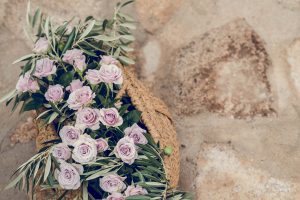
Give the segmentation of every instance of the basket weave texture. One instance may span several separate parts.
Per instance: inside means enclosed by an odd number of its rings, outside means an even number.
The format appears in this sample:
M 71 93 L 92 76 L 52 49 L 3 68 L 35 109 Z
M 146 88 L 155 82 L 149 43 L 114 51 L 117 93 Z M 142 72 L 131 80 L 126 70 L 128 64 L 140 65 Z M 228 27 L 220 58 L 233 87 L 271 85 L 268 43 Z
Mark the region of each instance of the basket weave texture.
M 172 120 L 171 115 L 168 110 L 166 106 L 160 99 L 153 96 L 151 92 L 137 79 L 135 74 L 128 68 L 124 68 L 120 66 L 122 68 L 124 75 L 124 81 L 122 87 L 117 96 L 119 98 L 126 94 L 131 98 L 132 103 L 141 113 L 141 117 L 143 122 L 152 136 L 156 142 L 160 141 L 159 142 L 162 149 L 166 147 L 172 147 L 173 151 L 171 155 L 164 158 L 164 163 L 168 179 L 169 179 L 171 187 L 177 187 L 179 179 L 179 173 L 180 167 L 179 158 L 179 145 L 177 139 L 176 132 Z M 39 149 L 43 147 L 43 142 L 55 139 L 58 137 L 53 125 L 46 125 L 41 121 L 37 119 L 38 135 L 36 141 L 36 148 Z M 38 192 L 37 199 L 45 199 L 41 197 L 43 197 L 47 192 L 46 190 L 42 192 Z M 72 199 L 72 195 L 67 195 L 66 199 Z

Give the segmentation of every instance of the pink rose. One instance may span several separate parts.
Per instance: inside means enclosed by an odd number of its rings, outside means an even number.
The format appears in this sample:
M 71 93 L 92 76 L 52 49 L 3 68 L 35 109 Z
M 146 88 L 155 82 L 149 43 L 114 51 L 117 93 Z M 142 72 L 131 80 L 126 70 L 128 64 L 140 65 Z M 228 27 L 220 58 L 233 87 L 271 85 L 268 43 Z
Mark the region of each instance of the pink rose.
M 126 186 L 124 182 L 123 182 L 126 178 L 120 176 L 116 174 L 109 174 L 107 175 L 106 175 L 102 178 L 100 178 L 100 185 L 101 189 L 107 192 L 112 193 L 116 192 L 120 192 L 126 189 Z
M 114 192 L 105 199 L 107 200 L 125 200 L 125 197 L 120 193 Z
M 28 91 L 35 92 L 40 89 L 39 88 L 38 82 L 30 77 L 30 72 L 28 72 L 24 74 L 24 76 L 21 75 L 19 78 L 19 79 L 16 85 L 16 89 L 20 92 L 26 92 Z
M 46 53 L 48 50 L 49 46 L 47 38 L 43 37 L 42 37 L 40 38 L 39 38 L 36 42 L 34 46 L 33 52 L 40 54 Z
M 64 143 L 60 143 L 55 145 L 54 146 L 52 150 L 52 154 L 55 158 L 64 160 L 68 160 L 71 156 L 71 151 L 69 147 L 65 144 Z
M 78 127 L 82 129 L 89 128 L 93 130 L 95 130 L 99 129 L 100 119 L 100 113 L 98 109 L 94 109 L 90 108 L 86 107 L 88 108 L 84 108 L 76 113 L 76 127 Z
M 131 137 L 129 138 L 133 138 L 135 144 L 147 144 L 148 142 L 147 138 L 144 135 L 145 132 L 146 134 L 146 130 L 145 130 L 141 128 L 140 128 L 136 123 L 134 124 L 130 127 L 126 128 L 124 131 L 126 136 Z
M 129 196 L 142 195 L 148 194 L 147 190 L 143 188 L 142 187 L 137 185 L 136 187 L 134 186 L 128 186 L 124 193 L 125 193 L 126 198 L 127 197 Z
M 49 59 L 50 58 L 45 58 L 37 60 L 35 68 L 34 75 L 39 78 L 46 77 L 55 73 L 56 73 L 57 68 L 56 67 L 54 64 L 54 61 Z
M 73 49 L 71 50 L 67 50 L 62 59 L 63 61 L 68 63 L 72 65 L 76 68 L 82 71 L 86 68 L 86 64 L 85 62 L 86 58 L 83 54 L 83 51 L 78 49 Z
M 118 62 L 116 59 L 111 56 L 102 56 L 102 58 L 100 62 L 102 65 L 108 65 L 112 64 L 116 65 Z
M 98 138 L 100 139 L 96 139 L 96 144 L 98 152 L 103 152 L 107 150 L 109 146 L 108 147 L 108 143 L 105 139 L 101 138 Z
M 68 91 L 72 92 L 83 87 L 83 82 L 78 79 L 75 80 L 74 79 L 66 89 Z
M 130 138 L 127 136 L 123 137 L 125 138 L 120 139 L 114 149 L 114 152 L 117 158 L 119 158 L 124 162 L 130 165 L 133 163 L 134 163 L 135 159 L 137 159 L 138 155 L 137 152 L 136 147 L 132 138 Z
M 99 72 L 101 71 L 98 70 L 90 69 L 86 72 L 86 76 L 85 77 L 90 83 L 96 85 L 94 84 L 99 84 L 101 81 L 102 80 Z
M 91 103 L 92 103 L 92 101 L 95 96 L 95 95 L 91 89 L 87 86 L 83 86 L 83 87 L 76 90 L 72 92 L 69 96 L 69 97 L 67 101 L 69 108 L 74 109 L 72 110 L 77 110 Z
M 81 135 L 78 140 L 74 143 L 74 147 L 72 155 L 72 158 L 77 162 L 83 164 L 95 161 L 97 156 L 97 150 L 96 141 L 93 139 L 88 135 Z
M 102 65 L 99 71 L 99 76 L 101 77 L 101 81 L 107 83 L 121 84 L 123 83 L 122 70 L 117 66 L 113 64 L 109 64 L 111 65 Z
M 68 126 L 65 126 L 60 130 L 59 135 L 62 140 L 62 142 L 66 144 L 66 145 L 70 145 L 73 146 L 75 142 L 79 139 L 79 137 L 82 133 L 80 129 L 72 126 L 66 125 Z
M 109 126 L 115 127 L 119 126 L 123 124 L 123 119 L 119 114 L 116 108 L 106 108 L 108 109 L 103 108 L 101 109 L 100 110 L 100 120 L 104 125 Z
M 45 97 L 47 101 L 52 102 L 57 102 L 61 100 L 62 100 L 62 99 L 64 95 L 63 86 L 62 86 L 58 84 L 54 85 L 49 85 L 47 92 L 45 93 Z
M 70 190 L 75 190 L 79 188 L 81 184 L 80 179 L 80 174 L 82 174 L 83 170 L 82 165 L 80 168 L 79 165 L 71 164 L 70 164 L 66 162 L 61 162 L 60 165 L 60 169 L 55 171 L 55 176 L 59 184 L 63 189 Z M 80 169 L 82 170 L 79 170 Z

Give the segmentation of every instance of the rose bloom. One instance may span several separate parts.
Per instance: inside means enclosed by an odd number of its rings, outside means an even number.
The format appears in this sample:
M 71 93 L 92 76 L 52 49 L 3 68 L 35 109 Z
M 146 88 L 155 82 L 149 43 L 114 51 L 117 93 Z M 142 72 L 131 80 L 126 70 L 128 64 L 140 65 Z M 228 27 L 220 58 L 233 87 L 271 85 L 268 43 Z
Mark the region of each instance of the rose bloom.
M 86 76 L 85 77 L 90 83 L 96 85 L 94 84 L 98 84 L 103 81 L 100 80 L 102 80 L 100 75 L 100 71 L 98 70 L 90 69 L 86 72 Z
M 137 159 L 138 156 L 135 144 L 134 143 L 133 139 L 127 136 L 123 137 L 125 138 L 120 139 L 114 149 L 114 154 L 115 152 L 116 157 L 120 158 L 122 161 L 130 165 L 134 163 L 135 159 Z
M 45 58 L 37 60 L 35 68 L 34 75 L 39 78 L 46 77 L 55 73 L 56 73 L 57 68 L 56 67 L 53 60 L 51 60 L 48 58 Z
M 68 63 L 72 65 L 76 68 L 82 71 L 86 68 L 86 64 L 85 62 L 86 58 L 83 54 L 83 51 L 78 49 L 73 49 L 71 50 L 67 50 L 62 59 L 63 61 Z
M 88 135 L 81 135 L 78 140 L 74 143 L 74 147 L 72 155 L 72 158 L 77 162 L 83 164 L 95 161 L 96 159 L 97 154 L 97 150 L 96 141 L 93 139 Z
M 109 64 L 111 65 L 102 65 L 99 71 L 99 75 L 100 75 L 102 82 L 108 83 L 121 84 L 123 83 L 122 70 L 117 66 L 113 64 Z
M 28 91 L 35 92 L 40 89 L 39 88 L 38 82 L 30 77 L 30 72 L 28 72 L 24 74 L 24 76 L 22 75 L 20 76 L 18 81 L 16 85 L 16 89 L 20 92 L 26 92 Z
M 104 125 L 109 126 L 115 127 L 119 126 L 123 124 L 123 119 L 119 114 L 116 108 L 103 108 L 101 109 L 100 110 L 100 120 Z
M 40 54 L 46 53 L 48 50 L 49 46 L 47 38 L 43 37 L 42 37 L 40 38 L 39 38 L 36 42 L 34 46 L 33 52 Z
M 102 178 L 100 178 L 100 185 L 101 189 L 107 192 L 112 193 L 117 192 L 121 192 L 126 189 L 126 186 L 124 182 L 123 182 L 126 178 L 120 176 L 116 174 L 109 174 L 107 175 L 106 175 Z
M 47 101 L 52 102 L 57 102 L 61 100 L 62 100 L 62 99 L 64 95 L 63 86 L 62 86 L 58 84 L 54 85 L 50 85 L 46 93 L 45 92 L 45 97 Z
M 72 126 L 66 125 L 68 126 L 65 126 L 60 130 L 59 135 L 62 140 L 62 142 L 68 145 L 69 145 L 73 146 L 75 142 L 79 139 L 79 137 L 82 133 L 80 129 L 73 126 Z
M 95 130 L 99 129 L 100 119 L 100 113 L 98 109 L 88 108 L 88 107 L 82 109 L 76 113 L 76 124 L 75 126 L 80 128 L 82 129 L 89 128 L 93 130 Z
M 90 104 L 95 96 L 95 95 L 91 89 L 87 86 L 83 86 L 83 87 L 78 89 L 74 91 L 70 94 L 68 99 L 67 101 L 69 108 L 74 109 L 72 110 L 77 110 L 86 105 Z
M 60 143 L 55 145 L 54 146 L 52 150 L 52 154 L 55 158 L 64 160 L 68 160 L 71 156 L 71 151 L 69 147 L 65 144 L 64 143 Z
M 145 132 L 146 134 L 146 130 L 145 130 L 140 127 L 135 123 L 136 124 L 134 124 L 130 127 L 126 128 L 124 131 L 126 136 L 127 136 L 133 139 L 135 144 L 147 144 L 148 142 L 147 138 L 144 135 Z
M 66 89 L 67 91 L 74 92 L 74 91 L 83 87 L 83 82 L 78 79 L 75 80 L 74 79 Z
M 98 152 L 103 152 L 107 150 L 109 146 L 108 147 L 108 143 L 105 139 L 101 138 L 98 138 L 100 139 L 96 139 L 96 144 Z
M 83 167 L 79 165 L 71 164 L 70 164 L 66 162 L 61 162 L 60 165 L 60 169 L 55 171 L 55 177 L 62 188 L 68 190 L 75 190 L 79 188 L 81 184 L 80 179 L 80 174 L 84 173 L 83 172 Z
M 125 198 L 121 193 L 113 192 L 112 194 L 108 196 L 105 200 L 125 200 Z
M 134 186 L 128 186 L 124 193 L 125 193 L 126 198 L 127 197 L 129 196 L 142 195 L 148 194 L 147 190 L 143 188 L 142 187 L 137 185 L 136 187 Z
M 116 65 L 118 62 L 116 59 L 111 56 L 102 56 L 102 58 L 100 62 L 100 64 L 104 65 L 108 65 L 112 64 Z

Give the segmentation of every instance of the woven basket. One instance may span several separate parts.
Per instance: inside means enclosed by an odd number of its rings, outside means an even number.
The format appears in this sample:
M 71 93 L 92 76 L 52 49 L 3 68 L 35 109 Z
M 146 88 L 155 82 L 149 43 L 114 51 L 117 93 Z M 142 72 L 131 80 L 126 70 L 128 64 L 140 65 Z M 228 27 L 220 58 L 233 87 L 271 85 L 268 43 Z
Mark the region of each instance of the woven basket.
M 121 89 L 118 94 L 119 98 L 126 93 L 131 99 L 132 103 L 136 108 L 137 110 L 141 111 L 141 117 L 143 122 L 152 136 L 156 142 L 160 141 L 161 148 L 164 148 L 168 146 L 173 148 L 173 153 L 169 156 L 165 156 L 164 162 L 168 180 L 169 179 L 171 187 L 176 187 L 178 183 L 179 179 L 179 172 L 180 168 L 179 157 L 179 147 L 176 134 L 170 114 L 165 104 L 159 99 L 153 96 L 145 86 L 138 80 L 133 72 L 128 68 L 124 68 L 120 66 L 124 73 L 124 81 Z M 58 137 L 54 128 L 54 126 L 50 125 L 45 126 L 45 124 L 41 121 L 37 120 L 37 125 L 39 133 L 36 139 L 36 148 L 39 149 L 42 147 L 44 142 L 55 139 Z M 37 192 L 37 199 L 44 199 L 43 196 L 46 195 L 47 191 Z M 73 199 L 72 197 L 76 191 L 75 191 L 65 199 Z M 58 193 L 62 193 L 59 190 Z

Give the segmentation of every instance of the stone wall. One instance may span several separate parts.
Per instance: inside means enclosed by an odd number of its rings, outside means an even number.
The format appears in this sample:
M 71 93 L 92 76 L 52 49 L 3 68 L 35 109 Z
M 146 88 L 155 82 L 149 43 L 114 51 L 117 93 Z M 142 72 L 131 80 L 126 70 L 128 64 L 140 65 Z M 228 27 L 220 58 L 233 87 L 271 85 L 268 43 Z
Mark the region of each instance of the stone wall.
M 136 31 L 137 69 L 140 78 L 160 97 L 167 102 L 173 114 L 181 146 L 181 188 L 195 192 L 195 199 L 214 200 L 218 199 L 231 200 L 295 200 L 300 199 L 300 75 L 300 0 L 141 0 L 137 0 L 135 4 L 126 9 L 140 22 Z M 0 69 L 6 73 L 0 73 L 0 96 L 13 87 L 18 75 L 18 68 L 10 64 L 14 59 L 30 50 L 32 46 L 21 33 L 24 21 L 26 2 L 22 0 L 0 0 L 1 5 L 0 10 Z M 4 186 L 12 169 L 33 153 L 32 142 L 10 146 L 8 139 L 20 119 L 16 114 L 7 116 L 9 109 L 2 107 L 0 111 L 1 142 L 0 151 L 0 162 L 2 167 L 0 171 L 0 189 Z M 58 22 L 73 15 L 80 17 L 93 14 L 97 17 L 108 16 L 116 1 L 102 0 L 84 0 L 44 1 L 32 0 L 32 7 L 40 6 L 46 14 L 54 15 Z M 0 199 L 15 199 L 17 194 L 9 192 L 1 192 Z M 22 193 L 17 193 L 18 199 L 26 199 Z M 26 126 L 31 122 L 25 119 Z M 27 152 L 19 151 L 25 148 Z

